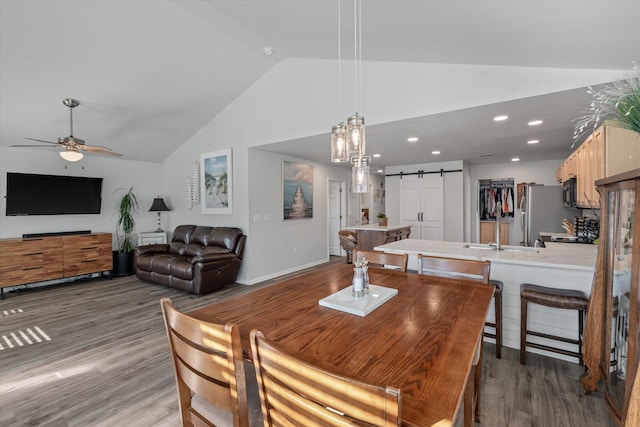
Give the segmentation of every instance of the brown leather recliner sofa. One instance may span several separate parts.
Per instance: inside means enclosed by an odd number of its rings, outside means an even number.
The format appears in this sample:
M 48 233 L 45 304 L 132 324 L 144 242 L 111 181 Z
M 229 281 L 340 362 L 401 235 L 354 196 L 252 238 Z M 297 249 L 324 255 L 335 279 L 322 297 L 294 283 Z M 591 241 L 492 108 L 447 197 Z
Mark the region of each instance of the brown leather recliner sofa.
M 136 276 L 141 280 L 169 286 L 177 289 L 202 295 L 221 288 L 235 281 L 240 270 L 246 237 L 241 229 L 232 227 L 216 227 L 189 225 L 180 225 L 175 229 L 170 244 L 155 244 L 137 247 L 135 256 Z

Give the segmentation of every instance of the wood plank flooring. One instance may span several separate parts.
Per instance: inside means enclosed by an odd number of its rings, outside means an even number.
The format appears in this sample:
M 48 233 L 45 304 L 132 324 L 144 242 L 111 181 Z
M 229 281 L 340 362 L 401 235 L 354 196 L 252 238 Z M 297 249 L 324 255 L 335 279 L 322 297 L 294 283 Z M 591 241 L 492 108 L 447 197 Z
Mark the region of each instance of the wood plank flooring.
M 141 426 L 176 427 L 180 425 L 177 396 L 159 302 L 162 297 L 170 297 L 179 310 L 187 311 L 275 283 L 278 279 L 251 286 L 233 284 L 212 294 L 200 297 L 161 286 L 138 281 L 134 276 L 110 279 L 99 279 L 45 287 L 26 292 L 8 293 L 0 304 L 0 426 Z M 528 366 L 520 367 L 516 350 L 503 348 L 503 360 L 495 359 L 494 345 L 484 344 L 481 427 L 559 426 L 615 427 L 607 413 L 602 392 L 584 395 L 577 380 L 583 369 L 578 365 L 533 354 L 527 355 Z M 344 262 L 344 258 L 332 257 L 331 262 Z M 461 413 L 455 426 L 463 426 Z

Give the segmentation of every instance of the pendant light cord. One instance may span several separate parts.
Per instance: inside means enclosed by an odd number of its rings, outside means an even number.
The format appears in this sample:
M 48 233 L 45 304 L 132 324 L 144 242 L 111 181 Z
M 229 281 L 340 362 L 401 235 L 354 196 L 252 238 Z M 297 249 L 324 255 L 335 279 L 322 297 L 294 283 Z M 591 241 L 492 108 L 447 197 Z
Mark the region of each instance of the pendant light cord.
M 358 2 L 358 56 L 358 67 L 359 79 L 358 92 L 359 94 L 357 111 L 360 111 L 362 108 L 362 0 L 357 0 Z
M 341 106 L 341 85 L 342 87 L 341 78 L 341 0 L 338 0 L 338 113 L 342 115 Z
M 358 32 L 357 21 L 357 0 L 354 0 L 354 106 L 357 115 L 358 109 L 358 84 L 357 73 L 358 75 L 357 57 L 358 51 L 357 46 L 357 36 Z

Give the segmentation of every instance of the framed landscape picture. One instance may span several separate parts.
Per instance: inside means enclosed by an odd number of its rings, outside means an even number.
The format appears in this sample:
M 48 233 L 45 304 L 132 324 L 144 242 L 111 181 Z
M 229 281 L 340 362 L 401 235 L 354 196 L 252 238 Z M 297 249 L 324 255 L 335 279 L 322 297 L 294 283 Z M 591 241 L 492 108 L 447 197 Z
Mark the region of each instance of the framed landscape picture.
M 309 218 L 313 218 L 313 166 L 309 165 L 291 162 L 287 161 L 283 161 L 283 220 Z
M 201 175 L 201 205 L 203 214 L 232 214 L 233 199 L 232 172 L 232 155 L 231 148 L 203 154 L 200 157 L 201 163 L 200 167 Z

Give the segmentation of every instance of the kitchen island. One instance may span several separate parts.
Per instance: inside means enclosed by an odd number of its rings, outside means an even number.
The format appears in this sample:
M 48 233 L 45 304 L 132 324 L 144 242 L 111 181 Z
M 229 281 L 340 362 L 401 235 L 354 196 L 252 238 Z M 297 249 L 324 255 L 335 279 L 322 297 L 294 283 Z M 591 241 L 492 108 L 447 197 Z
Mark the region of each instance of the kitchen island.
M 394 225 L 383 226 L 371 224 L 366 225 L 346 227 L 348 230 L 357 231 L 357 250 L 372 250 L 377 246 L 392 242 L 398 241 L 402 239 L 408 239 L 411 229 L 409 225 Z
M 515 246 L 503 246 L 501 251 L 496 251 L 492 246 L 470 243 L 406 239 L 386 244 L 376 246 L 375 250 L 387 252 L 405 253 L 409 255 L 409 270 L 417 270 L 417 254 L 491 261 L 491 279 L 503 281 L 503 345 L 517 349 L 520 345 L 520 298 L 519 289 L 522 282 L 550 287 L 580 290 L 590 294 L 593 278 L 597 253 L 597 246 L 584 244 L 561 244 L 551 247 L 539 248 Z M 530 305 L 528 315 L 529 327 L 541 332 L 576 339 L 578 334 L 577 312 L 570 310 L 560 310 L 537 305 Z M 536 337 L 528 337 L 529 340 L 575 351 L 577 346 Z M 575 358 L 528 347 L 527 351 L 574 362 L 578 362 Z M 488 320 L 493 321 L 494 308 L 490 308 Z M 493 342 L 489 337 L 484 339 Z

